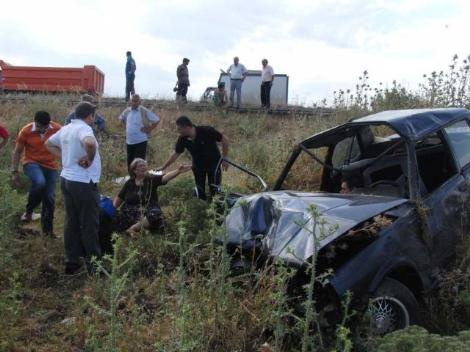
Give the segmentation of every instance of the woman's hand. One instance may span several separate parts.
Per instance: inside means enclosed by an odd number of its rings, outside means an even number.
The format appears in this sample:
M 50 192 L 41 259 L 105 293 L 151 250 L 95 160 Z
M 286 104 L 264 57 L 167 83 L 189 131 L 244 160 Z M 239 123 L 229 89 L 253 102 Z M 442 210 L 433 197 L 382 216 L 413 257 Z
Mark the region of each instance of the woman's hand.
M 178 168 L 167 173 L 162 176 L 162 181 L 165 183 L 171 180 L 177 176 L 188 171 L 192 169 L 192 166 L 190 165 L 180 165 Z

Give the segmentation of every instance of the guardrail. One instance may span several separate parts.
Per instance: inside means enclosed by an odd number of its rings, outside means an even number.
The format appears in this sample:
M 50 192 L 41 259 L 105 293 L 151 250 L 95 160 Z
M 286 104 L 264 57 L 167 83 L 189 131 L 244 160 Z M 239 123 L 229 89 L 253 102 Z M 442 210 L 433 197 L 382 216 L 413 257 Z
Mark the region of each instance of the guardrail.
M 311 108 L 296 106 L 289 106 L 275 107 L 272 109 L 266 110 L 260 107 L 252 106 L 243 106 L 237 109 L 228 107 L 220 108 L 216 107 L 211 104 L 203 102 L 190 102 L 182 106 L 175 103 L 175 101 L 167 100 L 142 99 L 142 104 L 147 107 L 171 110 L 180 110 L 182 109 L 192 111 L 223 110 L 235 113 L 266 113 L 272 115 L 288 115 L 326 117 L 331 115 L 335 109 L 317 107 Z M 33 101 L 49 101 L 52 99 L 59 99 L 72 106 L 76 104 L 80 101 L 78 97 L 74 96 L 54 95 L 41 96 L 39 95 L 12 95 L 8 94 L 0 95 L 0 104 L 13 103 L 24 104 Z M 105 97 L 99 99 L 99 105 L 103 107 L 120 107 L 125 108 L 128 104 L 121 98 L 115 98 Z

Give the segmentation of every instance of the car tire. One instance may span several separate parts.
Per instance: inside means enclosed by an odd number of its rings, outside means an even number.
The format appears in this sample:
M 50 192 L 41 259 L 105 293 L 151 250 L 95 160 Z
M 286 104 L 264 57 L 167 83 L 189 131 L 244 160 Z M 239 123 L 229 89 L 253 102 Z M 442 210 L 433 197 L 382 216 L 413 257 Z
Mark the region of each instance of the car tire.
M 371 332 L 375 335 L 383 336 L 396 330 L 404 329 L 411 325 L 419 324 L 420 320 L 419 313 L 419 305 L 413 293 L 402 283 L 394 279 L 386 277 L 382 282 L 374 294 L 368 305 L 367 313 L 369 317 Z

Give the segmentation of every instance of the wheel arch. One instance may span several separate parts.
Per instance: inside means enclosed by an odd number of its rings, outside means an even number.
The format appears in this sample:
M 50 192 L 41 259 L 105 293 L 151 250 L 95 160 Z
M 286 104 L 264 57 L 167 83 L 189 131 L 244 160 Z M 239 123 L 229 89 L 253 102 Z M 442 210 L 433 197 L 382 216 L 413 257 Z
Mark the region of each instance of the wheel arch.
M 389 277 L 401 283 L 407 287 L 413 294 L 418 301 L 422 301 L 423 292 L 424 288 L 422 279 L 416 267 L 411 261 L 407 260 L 402 260 L 393 264 L 389 265 L 378 272 L 374 278 L 369 288 L 369 292 L 375 292 L 386 277 Z

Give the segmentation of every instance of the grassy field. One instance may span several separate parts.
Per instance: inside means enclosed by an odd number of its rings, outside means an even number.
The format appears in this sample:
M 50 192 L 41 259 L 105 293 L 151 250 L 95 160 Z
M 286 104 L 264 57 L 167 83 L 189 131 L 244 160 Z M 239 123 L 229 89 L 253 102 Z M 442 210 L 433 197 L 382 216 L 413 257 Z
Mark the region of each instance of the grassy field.
M 191 175 L 184 176 L 161 188 L 160 195 L 168 230 L 164 236 L 145 235 L 136 240 L 119 239 L 117 262 L 126 262 L 125 266 L 113 270 L 110 278 L 68 278 L 63 275 L 63 239 L 42 238 L 35 226 L 20 226 L 16 221 L 23 209 L 27 188 L 27 179 L 19 190 L 13 190 L 9 181 L 10 145 L 1 154 L 1 177 L 8 206 L 3 213 L 10 214 L 12 221 L 4 226 L 2 236 L 3 269 L 0 275 L 2 281 L 0 349 L 24 351 L 95 350 L 175 350 L 254 350 L 268 339 L 273 312 L 269 309 L 276 297 L 272 291 L 271 274 L 263 278 L 261 287 L 253 288 L 250 295 L 234 287 L 225 279 L 227 258 L 211 241 L 219 231 L 215 212 L 208 208 L 207 204 L 192 197 L 193 180 Z M 293 116 L 276 117 L 260 114 L 246 115 L 215 110 L 203 112 L 189 112 L 156 108 L 155 112 L 163 119 L 150 141 L 150 165 L 155 167 L 163 163 L 173 150 L 177 136 L 174 121 L 180 114 L 187 114 L 195 123 L 213 125 L 230 139 L 230 157 L 260 174 L 269 184 L 273 183 L 295 143 L 311 134 L 345 121 L 350 115 L 340 114 L 324 118 L 308 118 Z M 117 120 L 120 110 L 116 108 L 103 108 L 98 111 L 106 118 L 111 137 L 102 139 L 100 146 L 103 168 L 100 192 L 113 197 L 121 188 L 112 181 L 117 177 L 126 175 L 126 161 L 124 132 Z M 14 136 L 24 124 L 30 122 L 35 111 L 41 109 L 49 111 L 55 120 L 61 122 L 71 109 L 58 96 L 46 98 L 37 96 L 25 104 L 5 104 L 0 107 L 0 117 Z M 226 188 L 246 193 L 259 190 L 259 185 L 231 167 L 224 177 Z M 57 190 L 55 232 L 61 236 L 63 225 L 63 205 L 61 193 Z M 181 162 L 189 161 L 186 154 Z
M 0 215 L 3 220 L 0 225 L 0 351 L 262 351 L 352 351 L 354 342 L 346 324 L 340 326 L 330 335 L 324 336 L 314 330 L 305 336 L 305 320 L 293 317 L 285 293 L 286 280 L 292 273 L 282 267 L 257 273 L 256 277 L 228 278 L 228 257 L 212 240 L 221 233 L 220 216 L 212 207 L 192 197 L 193 181 L 191 175 L 184 175 L 160 189 L 159 194 L 167 225 L 167 233 L 159 236 L 148 234 L 134 240 L 120 236 L 116 237 L 115 256 L 103 259 L 102 266 L 105 274 L 91 278 L 86 276 L 68 277 L 63 276 L 64 261 L 63 238 L 44 238 L 38 231 L 37 225 L 20 225 L 18 219 L 24 207 L 27 190 L 27 179 L 19 189 L 12 188 L 9 171 L 12 143 L 0 151 Z M 176 136 L 174 120 L 185 113 L 197 124 L 213 125 L 230 139 L 230 158 L 259 173 L 271 186 L 296 142 L 315 133 L 343 122 L 352 117 L 363 115 L 366 108 L 379 110 L 396 107 L 441 106 L 423 89 L 422 95 L 408 92 L 397 85 L 396 90 L 368 93 L 361 86 L 356 93 L 338 92 L 334 113 L 327 117 L 278 116 L 230 113 L 219 110 L 196 112 L 155 107 L 154 111 L 163 119 L 150 141 L 150 165 L 155 167 L 162 164 L 173 150 Z M 470 340 L 468 317 L 470 313 L 470 246 L 462 245 L 455 268 L 442 275 L 435 293 L 430 296 L 426 328 L 434 333 L 450 335 L 444 338 L 420 328 L 415 328 L 370 341 L 360 349 L 374 351 L 444 351 L 450 345 L 453 351 L 467 351 Z M 98 110 L 105 118 L 112 137 L 102 139 L 100 146 L 103 168 L 100 193 L 110 196 L 116 195 L 120 187 L 112 182 L 114 178 L 126 175 L 126 161 L 124 132 L 117 120 L 120 109 L 109 107 Z M 48 110 L 56 121 L 62 122 L 72 108 L 59 96 L 33 96 L 24 104 L 0 104 L 0 118 L 14 136 L 24 124 L 32 120 L 35 110 Z M 257 191 L 259 185 L 232 168 L 223 177 L 224 188 L 245 193 Z M 62 237 L 63 219 L 63 203 L 61 193 L 57 188 L 55 232 Z M 190 160 L 185 156 L 181 162 Z

